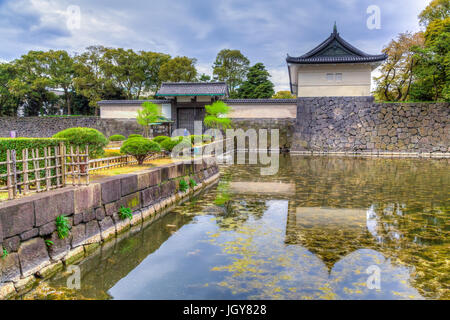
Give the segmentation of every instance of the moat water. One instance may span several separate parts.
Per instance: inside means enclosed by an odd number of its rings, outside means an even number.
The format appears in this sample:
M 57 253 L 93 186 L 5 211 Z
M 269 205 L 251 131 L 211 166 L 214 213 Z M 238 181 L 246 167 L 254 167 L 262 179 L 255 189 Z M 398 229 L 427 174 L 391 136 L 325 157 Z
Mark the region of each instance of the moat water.
M 78 265 L 81 271 L 81 290 L 66 289 L 69 273 L 61 272 L 22 298 L 59 299 L 345 299 L 450 299 L 450 160 L 314 157 L 281 155 L 279 173 L 272 176 L 261 176 L 258 165 L 235 165 L 222 167 L 220 182 L 176 208 L 160 220 L 140 230 L 135 229 L 104 245 Z

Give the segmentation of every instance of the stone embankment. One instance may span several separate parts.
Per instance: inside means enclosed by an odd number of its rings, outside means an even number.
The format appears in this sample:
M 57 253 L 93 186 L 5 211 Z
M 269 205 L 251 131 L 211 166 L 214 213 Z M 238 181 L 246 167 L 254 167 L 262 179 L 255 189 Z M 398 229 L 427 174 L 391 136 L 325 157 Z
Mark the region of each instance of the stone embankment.
M 104 242 L 133 226 L 140 224 L 147 220 L 154 220 L 169 211 L 167 208 L 178 203 L 189 196 L 217 180 L 219 176 L 219 170 L 215 158 L 211 157 L 193 161 L 186 161 L 167 165 L 130 174 L 114 176 L 97 181 L 87 186 L 65 188 L 0 203 L 0 257 L 5 248 L 7 254 L 0 258 L 0 300 L 22 294 L 32 289 L 39 280 L 47 278 L 62 270 L 66 266 L 79 261 Z M 71 228 L 69 235 L 63 239 L 58 236 L 56 218 L 63 215 L 68 218 Z M 118 212 L 121 207 L 132 209 L 132 219 L 122 219 Z M 184 192 L 180 191 L 180 181 L 184 180 L 189 184 L 192 178 L 197 185 Z

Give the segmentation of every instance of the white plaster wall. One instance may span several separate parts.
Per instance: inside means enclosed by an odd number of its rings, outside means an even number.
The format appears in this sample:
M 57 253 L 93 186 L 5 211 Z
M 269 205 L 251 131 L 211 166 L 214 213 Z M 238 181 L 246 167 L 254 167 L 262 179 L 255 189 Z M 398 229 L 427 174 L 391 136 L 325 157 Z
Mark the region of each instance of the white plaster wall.
M 369 96 L 371 83 L 371 66 L 367 64 L 344 64 L 340 65 L 308 65 L 297 67 L 298 72 L 297 76 L 298 84 L 298 97 L 342 96 Z M 335 79 L 330 82 L 327 78 L 328 73 L 336 74 L 341 72 L 342 76 L 341 81 Z
M 296 118 L 297 108 L 296 104 L 274 104 L 248 105 L 228 104 L 233 109 L 229 116 L 231 118 Z
M 134 106 L 132 105 L 101 105 L 100 108 L 100 117 L 107 119 L 109 118 L 114 119 L 135 119 L 137 116 L 137 111 L 142 107 L 139 105 Z M 162 115 L 170 119 L 171 119 L 171 104 L 162 104 Z

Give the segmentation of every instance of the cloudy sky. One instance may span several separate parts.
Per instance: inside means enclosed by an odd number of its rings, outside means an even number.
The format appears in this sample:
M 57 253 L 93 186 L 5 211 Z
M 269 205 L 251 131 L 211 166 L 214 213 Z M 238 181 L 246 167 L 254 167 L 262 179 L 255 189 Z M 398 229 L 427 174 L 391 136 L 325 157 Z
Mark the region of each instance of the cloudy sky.
M 329 36 L 335 20 L 342 37 L 362 50 L 373 54 L 378 53 L 399 32 L 419 30 L 417 16 L 430 0 L 158 0 L 0 0 L 0 61 L 10 61 L 31 50 L 64 49 L 71 53 L 82 52 L 85 47 L 100 44 L 106 46 L 155 51 L 197 58 L 197 67 L 200 72 L 211 74 L 211 66 L 217 53 L 223 48 L 238 49 L 254 63 L 263 62 L 270 72 L 277 90 L 288 89 L 288 79 L 285 59 L 287 54 L 298 56 L 308 51 Z M 380 10 L 380 29 L 368 29 L 367 24 L 368 16 L 367 7 L 377 5 Z

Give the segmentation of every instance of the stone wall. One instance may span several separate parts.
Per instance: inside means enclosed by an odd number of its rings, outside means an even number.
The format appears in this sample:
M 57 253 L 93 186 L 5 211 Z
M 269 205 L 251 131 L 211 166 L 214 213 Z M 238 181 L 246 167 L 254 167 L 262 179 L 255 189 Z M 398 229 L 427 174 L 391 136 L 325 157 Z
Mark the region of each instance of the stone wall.
M 243 129 L 245 132 L 249 129 L 254 129 L 258 132 L 259 129 L 268 129 L 268 146 L 270 149 L 270 129 L 278 129 L 280 138 L 279 143 L 280 148 L 286 150 L 290 149 L 292 145 L 293 141 L 293 135 L 295 124 L 295 119 L 287 118 L 271 118 L 273 119 L 265 118 L 233 118 L 232 121 L 232 125 L 234 129 Z
M 359 152 L 446 153 L 450 152 L 450 130 L 449 115 L 450 107 L 448 103 L 374 103 L 373 97 L 324 97 L 320 98 L 298 98 L 297 114 L 292 151 L 345 152 Z
M 142 128 L 135 120 L 119 119 L 102 119 L 98 117 L 81 117 L 75 116 L 73 117 L 0 117 L 0 137 L 10 137 L 10 131 L 16 131 L 18 137 L 50 137 L 62 130 L 73 127 L 88 127 L 96 129 L 100 131 L 108 137 L 114 134 L 121 134 L 125 136 L 132 134 L 142 134 Z M 168 126 L 157 126 L 154 130 L 154 135 L 168 135 Z
M 60 189 L 0 203 L 0 254 L 5 248 L 9 254 L 0 259 L 0 299 L 24 293 L 32 288 L 39 278 L 47 278 L 59 271 L 65 266 L 80 260 L 101 244 L 131 227 L 142 223 L 146 220 L 155 220 L 168 211 L 168 207 L 177 203 L 183 198 L 213 182 L 219 177 L 217 165 L 214 158 L 205 158 L 195 162 L 186 161 L 125 175 L 116 176 L 100 180 L 87 186 L 77 187 L 68 187 Z M 55 221 L 59 215 L 67 216 L 72 227 L 69 236 L 64 239 L 58 237 Z M 198 185 L 186 192 L 179 191 L 179 180 L 184 179 L 187 183 L 191 177 Z M 118 213 L 122 205 L 133 210 L 133 219 L 121 219 Z

